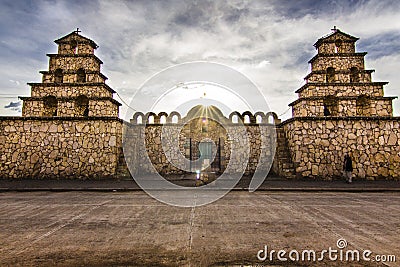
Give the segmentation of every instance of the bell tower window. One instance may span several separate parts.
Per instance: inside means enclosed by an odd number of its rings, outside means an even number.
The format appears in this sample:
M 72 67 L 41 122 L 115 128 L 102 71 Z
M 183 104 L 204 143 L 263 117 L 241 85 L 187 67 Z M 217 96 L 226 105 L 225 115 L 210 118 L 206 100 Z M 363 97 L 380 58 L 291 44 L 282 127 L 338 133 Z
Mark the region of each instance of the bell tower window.
M 49 116 L 49 117 L 53 116 L 57 116 L 57 110 L 58 102 L 56 97 L 51 95 L 49 96 L 44 97 L 43 101 L 44 111 L 44 116 Z
M 86 74 L 84 69 L 80 68 L 79 70 L 78 68 L 77 75 L 77 82 L 80 83 L 86 82 Z
M 73 54 L 78 54 L 78 45 L 77 41 L 72 41 L 71 46 Z
M 343 42 L 341 39 L 337 39 L 335 42 L 335 53 L 340 53 L 341 51 L 341 49 Z
M 328 67 L 326 71 L 326 81 L 327 83 L 331 83 L 335 82 L 335 69 L 332 67 Z
M 63 73 L 62 69 L 59 68 L 55 70 L 54 75 L 54 82 L 57 83 L 62 83 L 63 81 Z
M 323 103 L 324 111 L 323 109 L 324 115 L 325 116 L 335 116 L 337 115 L 338 107 L 338 100 L 336 96 L 332 95 L 329 95 L 325 97 Z
M 76 98 L 76 107 L 77 115 L 80 116 L 88 117 L 89 115 L 89 101 L 88 97 L 84 95 L 81 95 Z
M 356 108 L 357 116 L 370 116 L 370 98 L 366 95 L 361 95 L 357 97 L 356 104 Z
M 357 68 L 356 67 L 352 67 L 350 70 L 350 81 L 351 83 L 355 83 L 359 82 L 359 72 Z

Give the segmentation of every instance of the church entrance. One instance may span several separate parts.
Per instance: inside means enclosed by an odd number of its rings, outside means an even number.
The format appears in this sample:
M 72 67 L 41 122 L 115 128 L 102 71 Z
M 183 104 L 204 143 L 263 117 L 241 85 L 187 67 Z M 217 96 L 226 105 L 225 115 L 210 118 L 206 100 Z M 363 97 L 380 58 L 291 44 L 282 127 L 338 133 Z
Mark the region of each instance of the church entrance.
M 191 167 L 191 171 L 194 172 L 201 169 L 204 162 L 211 162 L 209 171 L 214 172 L 221 172 L 221 138 L 217 138 L 216 142 L 208 141 L 196 141 L 190 137 L 190 153 Z M 215 152 L 215 158 L 212 157 Z M 196 160 L 200 160 L 195 163 Z

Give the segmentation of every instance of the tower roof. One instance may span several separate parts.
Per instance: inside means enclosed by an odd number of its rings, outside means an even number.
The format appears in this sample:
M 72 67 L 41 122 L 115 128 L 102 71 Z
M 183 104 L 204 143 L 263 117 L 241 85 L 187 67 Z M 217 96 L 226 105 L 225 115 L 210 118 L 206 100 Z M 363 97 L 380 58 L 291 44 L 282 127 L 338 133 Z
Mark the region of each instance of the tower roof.
M 98 46 L 94 41 L 79 34 L 79 27 L 78 29 L 72 32 L 67 35 L 56 40 L 54 42 L 59 45 L 59 44 L 72 43 L 72 42 L 85 43 L 91 45 L 95 50 L 96 48 L 97 50 Z
M 323 37 L 319 38 L 315 44 L 313 45 L 317 48 L 322 44 L 320 43 L 329 42 L 333 42 L 338 39 L 339 36 L 343 41 L 356 42 L 359 38 L 353 36 L 343 32 L 336 28 L 336 26 L 334 26 L 331 33 Z

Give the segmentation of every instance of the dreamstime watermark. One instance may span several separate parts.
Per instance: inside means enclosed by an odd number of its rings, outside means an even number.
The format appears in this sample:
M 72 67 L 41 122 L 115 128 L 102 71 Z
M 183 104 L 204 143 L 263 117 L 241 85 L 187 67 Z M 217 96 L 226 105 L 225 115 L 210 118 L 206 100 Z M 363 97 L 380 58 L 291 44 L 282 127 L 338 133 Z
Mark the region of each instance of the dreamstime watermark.
M 234 126 L 227 120 L 226 115 L 240 109 L 265 116 L 269 109 L 265 96 L 250 79 L 238 71 L 221 64 L 206 62 L 189 62 L 168 68 L 154 75 L 143 84 L 133 97 L 130 106 L 145 111 L 163 111 L 167 109 L 172 113 L 187 110 L 194 107 L 202 107 L 200 111 L 180 123 L 174 124 L 170 121 L 164 124 L 160 123 L 158 129 L 150 127 L 146 128 L 149 122 L 145 114 L 141 126 L 130 127 L 124 132 L 123 149 L 128 168 L 137 184 L 152 197 L 170 205 L 185 207 L 201 206 L 215 201 L 222 197 L 234 188 L 246 171 L 251 155 L 251 141 L 248 137 L 247 127 L 243 121 L 239 119 Z M 182 133 L 191 120 L 211 119 L 226 131 L 226 143 L 230 146 L 223 152 L 230 155 L 222 173 L 215 182 L 196 187 L 181 186 L 173 183 L 161 175 L 153 165 L 153 161 L 162 162 L 164 168 L 174 167 L 177 172 L 193 173 L 196 178 L 196 171 L 201 171 L 209 166 L 215 158 L 215 141 L 212 145 L 212 157 L 210 161 L 199 162 L 188 157 L 182 150 Z M 258 125 L 259 137 L 259 156 L 249 187 L 249 191 L 253 192 L 262 184 L 272 166 L 276 145 L 276 132 L 273 124 Z M 158 143 L 152 146 L 160 153 L 156 156 L 149 154 L 147 147 L 150 138 L 156 138 Z M 200 170 L 193 170 L 192 165 L 203 166 Z M 128 112 L 125 119 L 130 120 L 133 114 Z M 225 116 L 220 116 L 219 109 Z
M 324 249 L 320 251 L 312 250 L 304 250 L 300 251 L 295 249 L 289 250 L 291 251 L 280 249 L 282 250 L 269 250 L 267 245 L 262 249 L 257 252 L 257 259 L 263 262 L 268 261 L 272 262 L 276 260 L 284 262 L 287 261 L 322 261 L 326 260 L 331 261 L 344 261 L 348 262 L 353 261 L 389 262 L 396 262 L 396 256 L 391 254 L 383 255 L 373 255 L 373 252 L 370 250 L 365 250 L 361 251 L 357 249 L 347 249 L 348 244 L 346 240 L 342 238 L 337 240 L 336 248 L 329 247 L 328 249 Z

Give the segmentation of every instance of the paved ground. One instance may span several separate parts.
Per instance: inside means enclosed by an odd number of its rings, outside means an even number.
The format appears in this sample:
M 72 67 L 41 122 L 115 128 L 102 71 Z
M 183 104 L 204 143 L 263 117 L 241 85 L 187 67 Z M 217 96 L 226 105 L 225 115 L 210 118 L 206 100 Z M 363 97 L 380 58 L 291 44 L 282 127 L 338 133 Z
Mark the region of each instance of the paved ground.
M 233 266 L 241 264 L 257 264 L 289 266 L 385 266 L 374 262 L 331 262 L 326 256 L 324 262 L 309 262 L 282 263 L 276 260 L 260 262 L 255 255 L 266 245 L 273 250 L 312 249 L 318 251 L 331 247 L 337 250 L 336 243 L 339 238 L 345 238 L 349 245 L 344 249 L 372 250 L 374 254 L 393 255 L 398 257 L 397 262 L 388 265 L 399 266 L 400 254 L 400 192 L 383 193 L 307 192 L 270 192 L 264 191 L 252 193 L 241 191 L 232 192 L 213 204 L 194 208 L 182 208 L 165 205 L 151 198 L 143 191 L 129 192 L 0 192 L 0 266 L 13 265 L 104 266 Z

